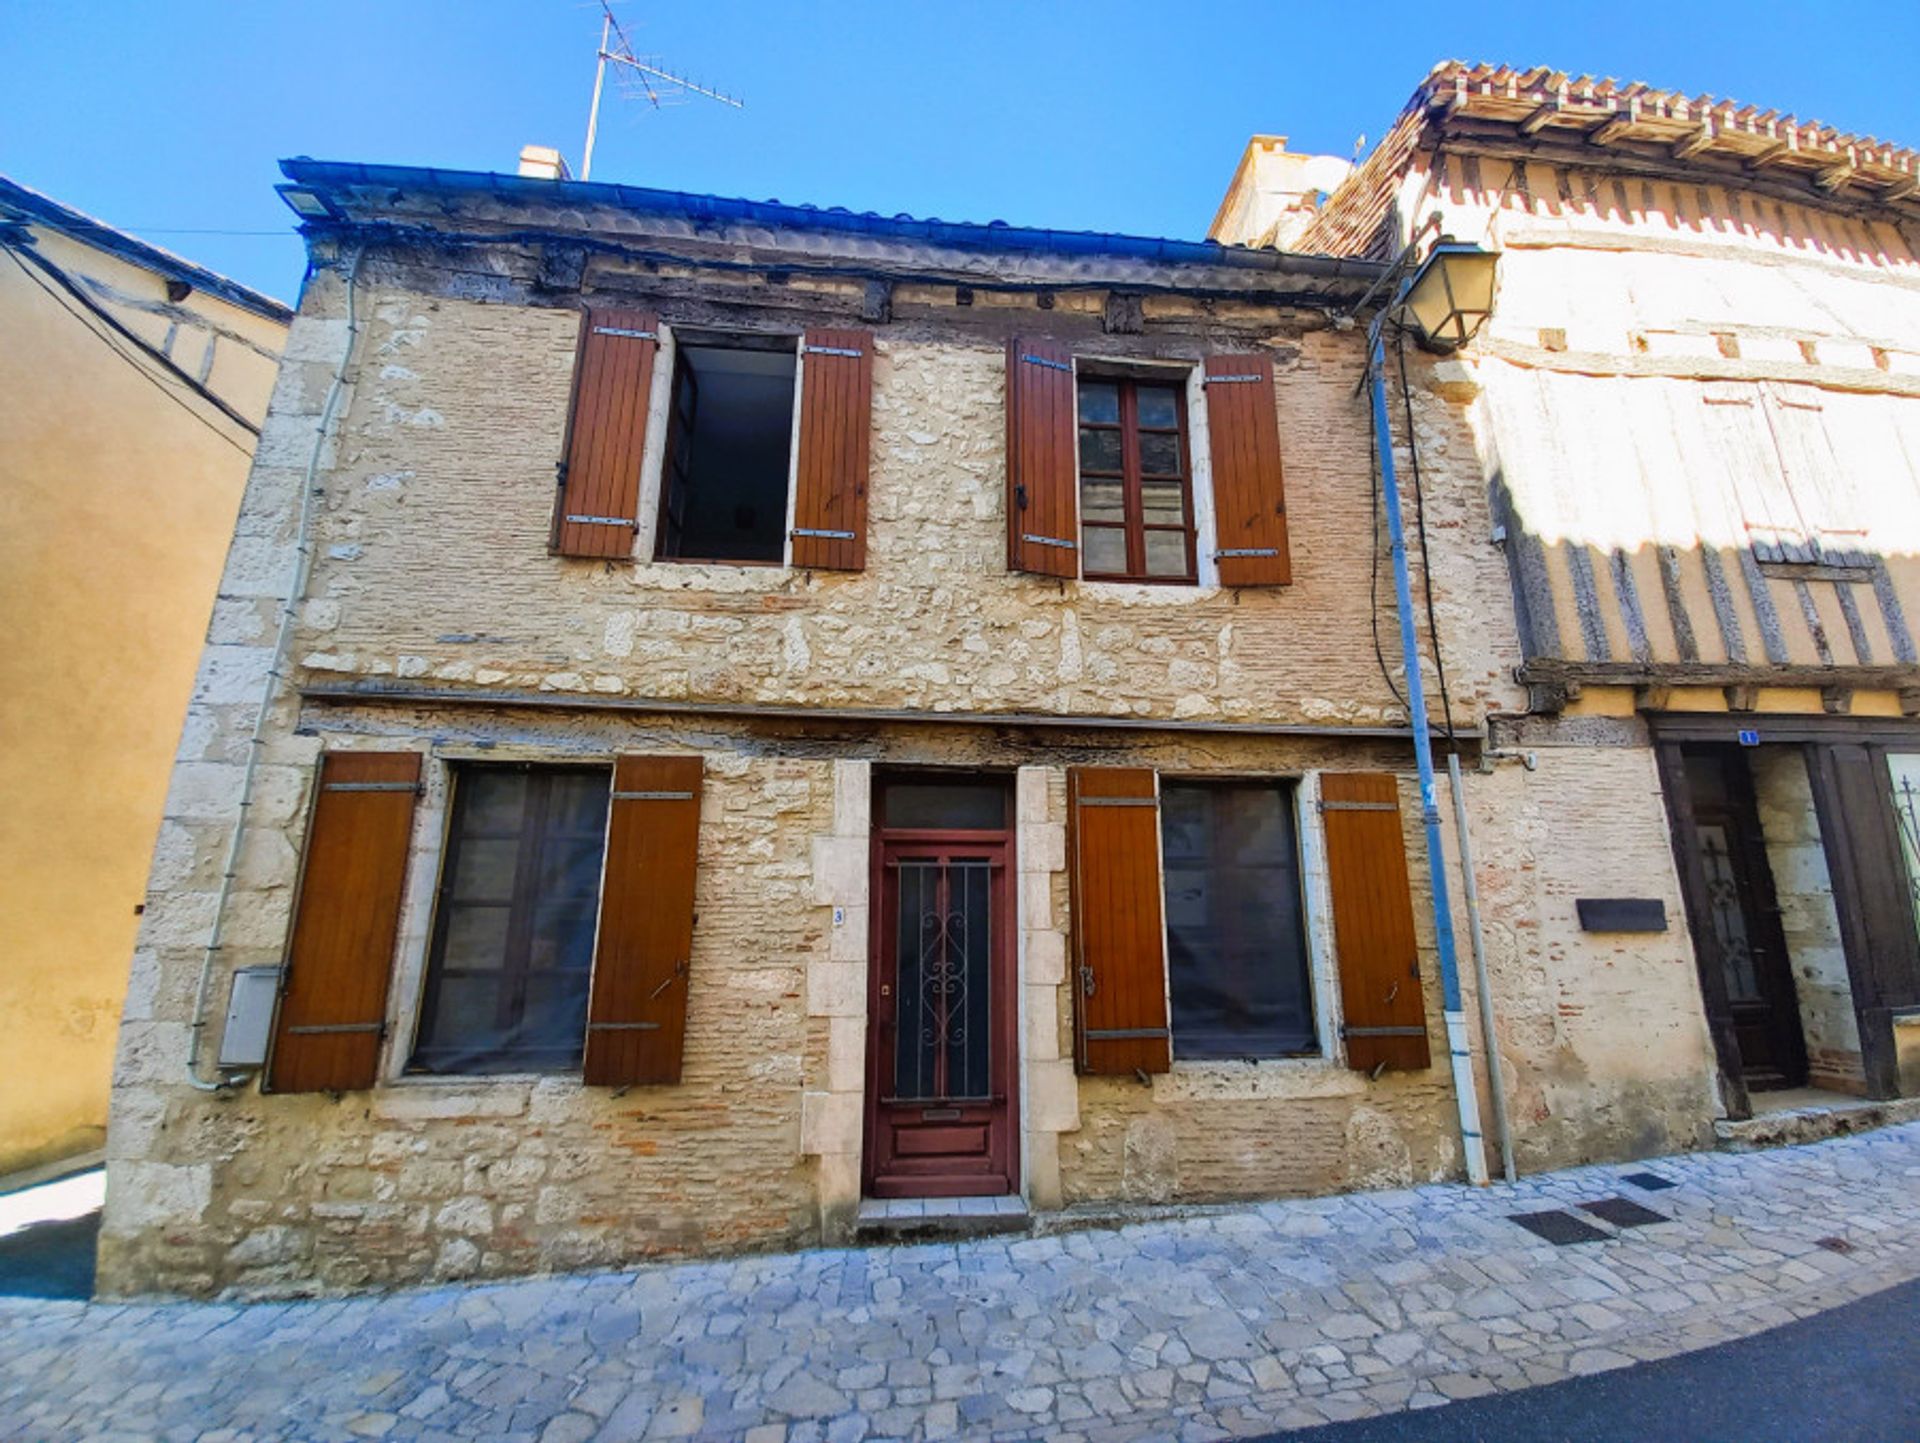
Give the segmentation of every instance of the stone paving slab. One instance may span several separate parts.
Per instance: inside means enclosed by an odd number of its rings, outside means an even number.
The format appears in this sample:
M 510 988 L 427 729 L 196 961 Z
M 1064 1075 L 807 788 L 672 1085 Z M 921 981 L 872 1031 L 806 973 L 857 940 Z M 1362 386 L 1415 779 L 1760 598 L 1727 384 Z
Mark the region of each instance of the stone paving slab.
M 1647 1165 L 1573 1169 L 1487 1190 L 1448 1186 L 1259 1205 L 1105 1231 L 783 1255 L 310 1302 L 90 1304 L 0 1299 L 0 1438 L 34 1440 L 416 1440 L 495 1439 L 542 1443 L 681 1438 L 807 1443 L 977 1438 L 1125 1443 L 1226 1438 L 1416 1408 L 1618 1368 L 1751 1334 L 1920 1276 L 1920 1123 L 1768 1153 L 1687 1155 L 1652 1165 L 1678 1186 L 1640 1194 L 1619 1179 Z M 1617 1194 L 1634 1196 L 1672 1219 L 1557 1248 L 1512 1225 L 1506 1214 L 1569 1207 Z

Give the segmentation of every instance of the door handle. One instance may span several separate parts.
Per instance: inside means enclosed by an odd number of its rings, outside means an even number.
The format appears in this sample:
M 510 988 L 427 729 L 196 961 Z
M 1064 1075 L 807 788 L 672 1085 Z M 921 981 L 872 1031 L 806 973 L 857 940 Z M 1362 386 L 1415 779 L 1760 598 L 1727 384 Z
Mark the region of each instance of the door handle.
M 881 983 L 879 990 L 880 995 L 883 999 L 891 996 L 892 990 L 889 984 Z

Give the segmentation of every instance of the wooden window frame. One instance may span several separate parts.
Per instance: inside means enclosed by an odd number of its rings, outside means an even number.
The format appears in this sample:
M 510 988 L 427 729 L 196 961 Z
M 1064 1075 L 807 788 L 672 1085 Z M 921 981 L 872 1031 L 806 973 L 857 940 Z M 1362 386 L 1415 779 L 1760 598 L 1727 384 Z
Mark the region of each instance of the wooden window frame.
M 462 838 L 456 826 L 463 773 L 478 771 L 518 771 L 541 777 L 562 771 L 600 774 L 612 794 L 612 767 L 597 763 L 498 762 L 476 759 L 451 761 L 443 838 L 418 1009 L 404 1073 L 415 1076 L 492 1078 L 517 1075 L 572 1075 L 581 1071 L 581 1058 L 565 1063 L 542 1062 L 534 1058 L 514 1059 L 525 1064 L 497 1070 L 464 1068 L 442 1070 L 420 1061 L 422 1039 L 434 1016 L 444 975 L 449 915 Z M 503 988 L 516 998 L 516 1008 L 524 1015 L 527 982 L 533 970 L 527 964 L 531 906 L 538 898 L 538 877 L 545 833 L 539 833 L 542 843 L 519 853 L 507 908 L 509 913 L 507 956 L 500 971 Z M 586 1040 L 586 1008 L 590 1003 L 594 955 L 590 950 L 587 967 L 581 970 L 583 1014 L 580 1042 L 583 1057 Z M 601 848 L 602 879 L 594 894 L 597 933 L 607 846 L 603 825 Z M 524 825 L 519 835 L 523 842 L 529 831 Z M 543 798 L 540 813 L 544 822 L 546 802 Z
M 1197 521 L 1194 504 L 1186 380 L 1079 370 L 1075 376 L 1076 497 L 1080 502 L 1082 580 L 1192 586 L 1198 584 L 1197 555 Z M 1162 435 L 1177 435 L 1184 522 L 1178 527 L 1144 520 L 1140 439 L 1142 433 Z M 1184 533 L 1186 570 L 1179 576 L 1149 575 L 1146 571 L 1146 534 L 1151 531 Z M 1126 536 L 1127 571 L 1118 573 L 1093 571 L 1088 564 L 1085 535 L 1092 530 L 1122 530 Z M 1121 438 L 1122 471 L 1090 470 L 1077 451 L 1081 430 L 1119 431 Z M 1124 519 L 1120 522 L 1092 521 L 1087 518 L 1083 487 L 1088 479 L 1122 482 Z M 1119 391 L 1119 421 L 1090 422 L 1080 413 L 1079 388 L 1088 382 L 1115 385 Z M 1174 428 L 1139 425 L 1137 391 L 1142 386 L 1173 392 L 1177 416 Z M 1172 479 L 1156 474 L 1154 480 Z

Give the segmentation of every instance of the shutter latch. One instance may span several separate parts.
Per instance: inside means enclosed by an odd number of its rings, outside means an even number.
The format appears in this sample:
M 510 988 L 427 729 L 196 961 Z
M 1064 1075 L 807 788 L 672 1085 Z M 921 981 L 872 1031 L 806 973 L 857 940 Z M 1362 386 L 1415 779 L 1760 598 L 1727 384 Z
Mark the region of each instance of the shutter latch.
M 671 987 L 674 983 L 687 974 L 689 967 L 689 960 L 683 959 L 675 964 L 670 975 L 657 986 L 649 995 L 647 1000 L 652 1001 L 657 999 Z
M 1095 993 L 1097 986 L 1093 968 L 1089 965 L 1083 965 L 1080 969 L 1083 995 L 1091 998 Z

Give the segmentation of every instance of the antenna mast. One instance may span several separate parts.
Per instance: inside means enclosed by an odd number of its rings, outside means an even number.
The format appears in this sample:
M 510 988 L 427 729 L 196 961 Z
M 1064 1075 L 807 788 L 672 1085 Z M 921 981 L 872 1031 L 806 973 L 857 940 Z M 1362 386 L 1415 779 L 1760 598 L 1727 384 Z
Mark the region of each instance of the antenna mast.
M 636 54 L 626 33 L 613 14 L 609 0 L 600 0 L 603 15 L 593 92 L 579 178 L 586 182 L 590 177 L 600 104 L 609 61 L 619 67 L 616 78 L 627 82 L 627 94 L 647 100 L 656 109 L 695 94 L 738 109 L 744 107 L 741 100 L 667 70 Z

